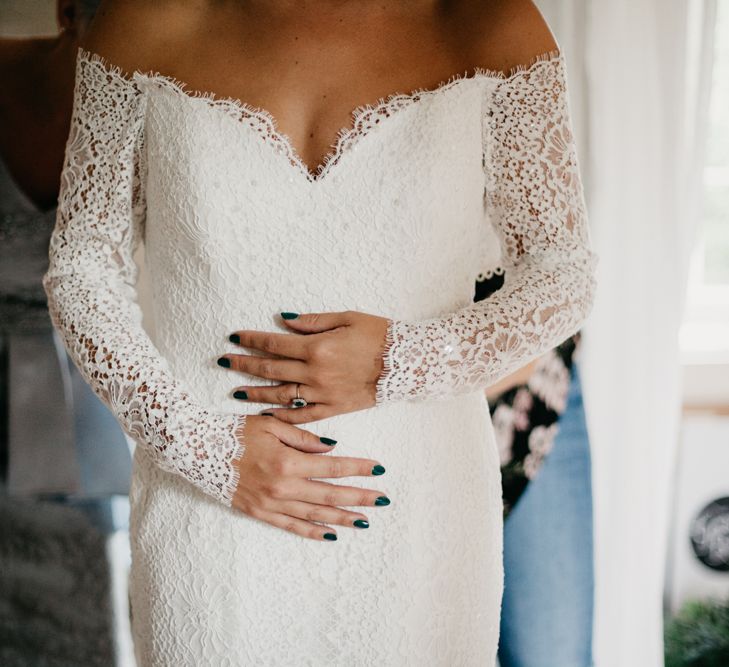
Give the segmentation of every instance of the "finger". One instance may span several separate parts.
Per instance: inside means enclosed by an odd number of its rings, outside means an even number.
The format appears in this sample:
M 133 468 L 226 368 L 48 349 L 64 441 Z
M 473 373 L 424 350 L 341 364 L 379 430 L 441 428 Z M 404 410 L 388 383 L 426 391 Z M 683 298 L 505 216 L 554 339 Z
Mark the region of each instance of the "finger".
M 361 528 L 369 528 L 369 522 L 366 515 L 349 511 L 334 507 L 314 504 L 297 501 L 283 501 L 276 511 L 286 515 L 296 517 L 307 521 L 327 524 Z
M 293 474 L 300 477 L 323 479 L 357 476 L 379 476 L 385 474 L 385 468 L 378 461 L 364 458 L 335 456 L 329 457 L 313 457 L 302 454 L 294 458 L 294 463 L 296 470 Z
M 287 499 L 335 507 L 362 506 L 384 506 L 390 504 L 390 499 L 381 491 L 352 487 L 342 486 L 320 481 L 300 480 L 291 484 L 289 490 L 290 494 Z
M 252 375 L 257 377 L 285 382 L 305 382 L 306 364 L 300 361 L 290 360 L 282 360 L 263 357 L 258 357 L 243 355 L 228 354 L 219 358 L 217 363 L 222 367 Z
M 274 526 L 301 536 L 310 539 L 325 541 L 336 541 L 337 535 L 335 530 L 327 526 L 323 526 L 306 521 L 299 518 L 275 512 L 262 512 L 256 517 Z
M 235 389 L 233 393 L 233 398 L 248 402 L 257 402 L 283 405 L 288 407 L 297 394 L 297 384 L 285 383 L 283 384 L 264 386 L 242 386 Z M 299 396 L 309 402 L 315 403 L 319 397 L 317 393 L 310 387 L 302 385 L 299 388 Z
M 271 419 L 266 425 L 267 431 L 276 437 L 284 444 L 298 450 L 303 452 L 320 453 L 326 451 L 331 451 L 332 447 L 338 442 L 334 439 L 323 436 L 318 436 L 310 432 L 285 423 L 275 419 Z
M 287 312 L 280 313 L 283 321 L 289 328 L 301 333 L 318 333 L 339 327 L 351 324 L 351 317 L 352 313 L 348 311 L 343 312 L 321 313 L 314 313 L 302 314 Z
M 274 416 L 279 420 L 286 423 L 294 425 L 308 423 L 326 418 L 335 414 L 333 409 L 329 406 L 325 404 L 314 404 L 299 408 L 269 408 L 264 411 Z
M 229 337 L 230 341 L 242 347 L 259 350 L 276 356 L 302 360 L 306 358 L 307 342 L 305 337 L 289 334 L 244 330 L 233 333 Z

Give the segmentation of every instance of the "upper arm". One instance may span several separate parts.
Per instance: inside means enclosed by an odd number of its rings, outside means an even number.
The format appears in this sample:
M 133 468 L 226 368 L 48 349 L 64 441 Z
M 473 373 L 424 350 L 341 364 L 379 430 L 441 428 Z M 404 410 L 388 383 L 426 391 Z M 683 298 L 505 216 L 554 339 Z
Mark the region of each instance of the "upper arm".
M 540 11 L 532 0 L 497 0 L 493 2 L 479 3 L 482 7 L 474 24 L 477 29 L 471 42 L 474 62 L 485 68 L 501 71 L 508 76 L 516 67 L 532 64 L 536 57 L 558 49 L 558 45 L 550 28 Z
M 136 70 L 146 71 L 159 69 L 166 55 L 175 51 L 171 46 L 185 41 L 197 25 L 196 4 L 193 0 L 103 0 L 81 44 L 86 50 L 101 55 L 109 62 L 117 66 L 124 72 L 130 73 Z

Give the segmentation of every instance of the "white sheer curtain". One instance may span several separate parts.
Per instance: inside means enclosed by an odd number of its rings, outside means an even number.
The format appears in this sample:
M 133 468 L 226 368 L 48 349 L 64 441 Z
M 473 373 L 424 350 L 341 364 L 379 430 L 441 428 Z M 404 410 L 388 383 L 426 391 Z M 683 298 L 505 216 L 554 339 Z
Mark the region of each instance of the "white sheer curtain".
M 686 90 L 696 83 L 695 51 L 698 43 L 689 38 L 696 14 L 705 4 L 700 0 L 537 0 L 567 56 L 572 80 L 572 95 L 594 244 L 600 257 L 598 296 L 586 329 L 582 361 L 587 408 L 592 440 L 596 530 L 596 594 L 595 655 L 597 667 L 658 667 L 663 664 L 662 605 L 671 472 L 677 440 L 680 409 L 678 330 L 681 322 L 690 246 L 694 233 L 691 214 L 696 108 Z

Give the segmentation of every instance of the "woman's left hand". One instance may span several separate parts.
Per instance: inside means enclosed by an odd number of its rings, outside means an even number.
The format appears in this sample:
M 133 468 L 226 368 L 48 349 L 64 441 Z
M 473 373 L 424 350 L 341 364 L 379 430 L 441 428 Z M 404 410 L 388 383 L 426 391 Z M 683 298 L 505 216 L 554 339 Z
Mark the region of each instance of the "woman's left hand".
M 242 347 L 265 353 L 272 356 L 254 356 L 242 354 L 227 354 L 217 360 L 220 366 L 281 383 L 273 386 L 240 386 L 233 393 L 234 397 L 247 402 L 261 402 L 287 406 L 265 410 L 283 421 L 293 424 L 305 423 L 374 406 L 377 382 L 382 372 L 388 322 L 385 318 L 357 312 L 347 312 L 309 314 L 281 313 L 282 321 L 295 333 L 278 333 L 244 330 L 230 334 L 230 340 Z M 297 384 L 299 397 L 308 404 L 299 408 L 292 407 L 292 402 L 297 396 Z

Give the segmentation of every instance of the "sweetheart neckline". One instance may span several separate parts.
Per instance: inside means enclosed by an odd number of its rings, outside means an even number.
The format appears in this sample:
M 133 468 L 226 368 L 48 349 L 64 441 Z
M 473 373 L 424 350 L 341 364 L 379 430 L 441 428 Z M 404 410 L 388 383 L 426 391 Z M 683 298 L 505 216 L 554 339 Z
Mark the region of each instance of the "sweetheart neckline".
M 348 149 L 356 145 L 376 127 L 380 125 L 381 119 L 396 116 L 399 110 L 427 98 L 445 93 L 461 83 L 487 80 L 499 83 L 508 82 L 533 71 L 539 67 L 551 65 L 564 65 L 564 53 L 558 48 L 537 55 L 526 64 L 513 67 L 508 74 L 501 71 L 478 67 L 473 68 L 471 73 L 455 74 L 431 88 L 424 87 L 405 92 L 397 91 L 381 97 L 375 102 L 356 106 L 349 114 L 350 124 L 339 129 L 326 154 L 313 169 L 304 161 L 288 134 L 280 130 L 276 116 L 265 108 L 250 104 L 239 98 L 219 95 L 212 91 L 192 90 L 186 82 L 153 70 L 143 71 L 137 69 L 129 74 L 99 54 L 79 46 L 78 58 L 101 67 L 106 73 L 119 78 L 130 84 L 139 81 L 149 81 L 158 84 L 176 94 L 194 100 L 204 100 L 210 107 L 217 107 L 241 117 L 251 119 L 263 129 L 258 132 L 264 142 L 273 144 L 275 150 L 285 154 L 291 166 L 311 184 L 322 182 Z

